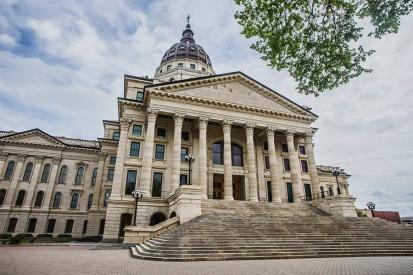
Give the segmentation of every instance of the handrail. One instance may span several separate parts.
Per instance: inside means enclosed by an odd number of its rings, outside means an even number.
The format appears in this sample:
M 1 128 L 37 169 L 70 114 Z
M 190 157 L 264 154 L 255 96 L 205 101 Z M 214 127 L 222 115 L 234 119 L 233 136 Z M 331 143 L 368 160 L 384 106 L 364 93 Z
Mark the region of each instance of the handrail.
M 315 199 L 324 199 L 328 197 L 333 197 L 337 195 L 331 194 L 328 190 L 326 191 L 320 192 L 312 194 L 310 196 L 306 194 L 302 196 L 298 197 L 302 200 L 305 201 L 311 201 Z

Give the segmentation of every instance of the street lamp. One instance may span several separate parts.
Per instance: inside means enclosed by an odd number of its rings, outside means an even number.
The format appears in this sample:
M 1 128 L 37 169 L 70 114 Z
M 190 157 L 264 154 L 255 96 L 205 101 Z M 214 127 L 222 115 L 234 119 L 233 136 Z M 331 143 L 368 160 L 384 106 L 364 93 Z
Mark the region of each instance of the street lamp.
M 192 168 L 192 164 L 195 160 L 195 157 L 191 154 L 187 154 L 189 155 L 185 155 L 185 161 L 188 162 L 189 166 L 189 174 L 188 185 L 191 185 L 191 176 Z
M 337 186 L 337 191 L 339 196 L 341 193 L 341 191 L 340 186 L 338 181 L 338 177 L 341 173 L 340 174 L 340 169 L 338 167 L 334 167 L 332 173 L 334 177 L 335 175 Z
M 368 209 L 371 211 L 372 217 L 374 217 L 375 203 L 371 202 L 368 202 L 367 205 Z
M 139 189 L 135 189 L 137 190 L 132 191 L 133 198 L 135 199 L 135 209 L 134 222 L 134 226 L 136 226 L 136 221 L 137 211 L 138 201 L 140 198 L 141 200 L 143 196 L 143 192 Z

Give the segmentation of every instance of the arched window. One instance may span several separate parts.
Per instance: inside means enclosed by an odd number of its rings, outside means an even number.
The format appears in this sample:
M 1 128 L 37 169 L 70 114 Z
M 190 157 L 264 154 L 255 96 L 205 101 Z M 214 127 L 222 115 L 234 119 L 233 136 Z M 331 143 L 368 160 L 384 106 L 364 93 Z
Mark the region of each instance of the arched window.
M 77 170 L 76 174 L 75 183 L 76 184 L 80 184 L 82 183 L 82 179 L 84 174 L 84 167 L 79 167 Z
M 15 162 L 14 161 L 10 161 L 7 166 L 4 176 L 4 179 L 7 180 L 11 180 L 13 173 L 15 165 Z
M 27 165 L 26 165 L 23 177 L 23 181 L 29 181 L 32 173 L 33 167 L 33 163 L 27 163 Z
M 79 199 L 79 194 L 77 193 L 73 193 L 72 196 L 70 207 L 70 208 L 75 209 L 77 208 Z
M 232 144 L 232 165 L 235 166 L 243 166 L 243 156 L 242 149 L 239 145 L 235 144 Z
M 161 212 L 157 212 L 153 214 L 150 219 L 150 224 L 148 225 L 153 226 L 162 222 L 166 220 L 166 215 L 163 213 Z
M 6 193 L 6 189 L 1 189 L 0 192 L 0 206 L 3 205 L 5 199 Z
M 176 212 L 173 211 L 170 215 L 170 218 L 176 217 Z
M 60 184 L 64 184 L 66 180 L 67 172 L 67 166 L 62 166 L 60 172 L 58 180 L 59 185 Z
M 92 205 L 93 201 L 93 193 L 91 193 L 90 195 L 89 193 L 88 200 L 87 209 L 90 209 Z
M 59 192 L 55 193 L 55 194 L 52 207 L 55 208 L 59 208 L 61 203 L 62 193 L 60 192 Z
M 95 168 L 92 173 L 91 185 L 95 185 L 97 177 L 98 168 Z
M 50 164 L 46 164 L 43 169 L 43 172 L 41 178 L 41 182 L 44 183 L 48 182 L 51 168 L 51 165 Z
M 24 201 L 25 195 L 26 192 L 24 190 L 20 190 L 17 197 L 15 204 L 15 206 L 22 206 Z
M 44 193 L 43 191 L 39 191 L 36 196 L 35 203 L 34 202 L 34 207 L 41 207 L 43 201 Z
M 213 164 L 218 164 L 222 165 L 223 163 L 223 142 L 221 141 L 219 142 L 217 142 L 212 145 L 213 157 Z

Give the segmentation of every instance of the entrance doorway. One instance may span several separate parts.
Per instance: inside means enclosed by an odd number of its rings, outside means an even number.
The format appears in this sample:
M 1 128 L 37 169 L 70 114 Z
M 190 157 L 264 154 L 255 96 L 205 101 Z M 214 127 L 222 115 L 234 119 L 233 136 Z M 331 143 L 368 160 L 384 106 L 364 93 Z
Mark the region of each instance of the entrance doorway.
M 124 230 L 126 226 L 131 225 L 132 218 L 132 214 L 126 213 L 122 213 L 124 214 L 121 214 L 119 230 L 119 237 L 124 237 Z
M 233 175 L 232 177 L 233 193 L 234 200 L 245 200 L 245 187 L 244 176 L 240 175 Z M 214 174 L 213 177 L 213 199 L 224 199 L 224 175 L 222 174 Z
M 287 192 L 287 199 L 289 203 L 293 203 L 294 202 L 293 193 L 293 189 L 292 184 L 291 182 L 287 182 L 286 184 Z
M 233 194 L 234 200 L 245 200 L 245 191 L 244 176 L 237 175 L 233 175 L 232 179 L 233 181 Z
M 312 200 L 311 185 L 312 184 L 304 184 L 305 194 L 305 198 L 307 201 L 311 201 Z
M 224 197 L 224 175 L 222 174 L 214 174 L 213 177 L 213 199 L 223 199 Z

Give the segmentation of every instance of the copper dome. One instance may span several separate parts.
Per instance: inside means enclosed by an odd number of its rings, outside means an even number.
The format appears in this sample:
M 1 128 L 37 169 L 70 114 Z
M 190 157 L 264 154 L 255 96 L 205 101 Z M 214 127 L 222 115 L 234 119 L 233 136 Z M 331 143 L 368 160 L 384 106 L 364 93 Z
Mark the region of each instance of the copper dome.
M 161 65 L 171 60 L 188 58 L 192 59 L 197 60 L 210 66 L 212 66 L 210 59 L 208 55 L 200 45 L 196 44 L 193 37 L 194 33 L 191 29 L 190 23 L 188 23 L 185 30 L 182 33 L 182 37 L 179 43 L 172 45 L 166 52 L 163 57 L 161 61 Z

